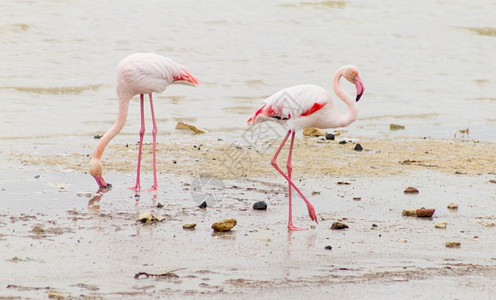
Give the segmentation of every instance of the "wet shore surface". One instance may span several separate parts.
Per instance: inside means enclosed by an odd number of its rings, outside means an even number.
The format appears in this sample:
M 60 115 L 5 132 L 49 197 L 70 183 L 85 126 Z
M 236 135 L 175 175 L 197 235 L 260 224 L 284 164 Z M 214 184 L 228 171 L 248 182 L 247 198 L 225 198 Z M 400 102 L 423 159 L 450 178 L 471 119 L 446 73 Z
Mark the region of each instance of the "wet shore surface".
M 1 171 L 2 178 L 11 178 L 1 185 L 0 234 L 2 281 L 0 296 L 6 298 L 74 297 L 109 298 L 160 297 L 183 298 L 187 297 L 250 298 L 260 295 L 271 297 L 334 296 L 346 299 L 397 298 L 417 299 L 427 297 L 442 299 L 470 298 L 476 295 L 488 298 L 496 291 L 496 257 L 494 253 L 496 212 L 494 205 L 496 190 L 494 170 L 479 168 L 485 165 L 483 154 L 495 144 L 469 141 L 377 141 L 362 139 L 344 145 L 315 138 L 298 138 L 295 151 L 293 177 L 304 193 L 315 206 L 320 224 L 310 222 L 304 202 L 294 196 L 294 225 L 309 229 L 301 232 L 287 232 L 287 187 L 282 178 L 271 169 L 265 153 L 250 168 L 246 178 L 235 177 L 231 171 L 215 179 L 187 168 L 188 162 L 197 163 L 202 171 L 222 170 L 212 155 L 231 144 L 206 140 L 179 148 L 180 157 L 171 150 L 166 160 L 160 162 L 159 191 L 136 193 L 125 188 L 134 184 L 135 153 L 130 145 L 113 145 L 106 159 L 106 177 L 114 187 L 105 193 L 97 193 L 91 177 L 83 172 L 88 159 L 85 154 L 66 154 L 69 159 L 52 162 L 42 155 L 13 156 L 10 166 Z M 402 210 L 422 207 L 437 209 L 432 218 L 403 217 Z M 230 232 L 214 233 L 210 227 L 213 222 L 234 217 L 238 223 Z M 137 222 L 140 213 L 149 212 L 165 220 L 152 224 Z M 143 189 L 151 184 L 151 174 L 146 167 L 143 171 Z M 258 201 L 268 202 L 267 211 L 254 211 L 252 205 Z M 435 149 L 443 149 L 444 156 L 452 158 L 453 164 L 436 158 Z M 331 224 L 337 221 L 344 223 L 350 228 L 342 230 L 330 230 Z M 333 155 L 344 157 L 349 167 L 339 168 Z M 403 157 L 386 150 L 404 145 Z M 140 272 L 169 275 L 133 278 Z M 405 194 L 404 189 L 410 186 L 418 188 L 419 194 Z M 208 208 L 199 209 L 199 199 L 210 199 Z M 359 152 L 352 150 L 355 142 L 361 142 L 365 151 Z M 461 242 L 460 248 L 446 248 L 445 242 Z M 182 224 L 197 223 L 195 230 L 184 230 Z M 320 167 L 306 164 L 305 159 L 314 159 Z M 439 222 L 448 222 L 445 229 L 434 228 Z M 450 203 L 458 203 L 458 210 L 448 209 Z M 169 169 L 167 163 L 184 167 Z M 285 166 L 284 153 L 279 164 Z

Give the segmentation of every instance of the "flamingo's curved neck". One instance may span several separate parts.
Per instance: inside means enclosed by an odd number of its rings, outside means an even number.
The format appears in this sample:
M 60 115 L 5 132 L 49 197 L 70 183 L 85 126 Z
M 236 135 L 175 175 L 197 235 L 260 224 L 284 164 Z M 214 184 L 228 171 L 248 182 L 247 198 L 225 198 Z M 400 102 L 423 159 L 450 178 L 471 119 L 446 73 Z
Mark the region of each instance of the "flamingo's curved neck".
M 340 84 L 340 80 L 343 75 L 342 72 L 342 68 L 334 74 L 332 81 L 332 86 L 335 93 L 348 107 L 348 112 L 343 115 L 339 115 L 337 122 L 338 127 L 345 127 L 355 121 L 358 115 L 358 110 L 359 112 L 358 106 L 356 102 L 353 98 L 346 90 L 342 88 Z
M 101 158 L 103 152 L 110 141 L 121 131 L 125 124 L 127 117 L 130 97 L 124 97 L 127 99 L 121 98 L 119 100 L 119 105 L 117 118 L 113 125 L 101 138 L 95 149 L 93 156 L 94 158 L 99 159 Z

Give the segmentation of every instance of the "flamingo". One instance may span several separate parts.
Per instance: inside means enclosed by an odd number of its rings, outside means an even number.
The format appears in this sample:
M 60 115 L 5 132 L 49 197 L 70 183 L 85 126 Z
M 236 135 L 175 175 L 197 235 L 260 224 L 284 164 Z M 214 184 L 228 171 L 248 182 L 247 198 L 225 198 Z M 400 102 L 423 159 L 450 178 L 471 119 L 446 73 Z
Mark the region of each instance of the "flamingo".
M 299 194 L 306 204 L 310 218 L 318 224 L 317 217 L 313 206 L 294 183 L 291 179 L 292 171 L 292 164 L 291 160 L 295 135 L 295 130 L 299 130 L 307 127 L 328 128 L 346 127 L 357 119 L 358 111 L 358 107 L 357 103 L 360 99 L 364 91 L 364 86 L 356 67 L 350 65 L 344 66 L 337 70 L 332 79 L 332 86 L 335 93 L 348 107 L 348 112 L 343 115 L 338 112 L 331 98 L 330 93 L 321 87 L 313 85 L 297 85 L 279 91 L 265 100 L 265 104 L 255 111 L 247 121 L 248 125 L 271 120 L 275 120 L 286 123 L 289 129 L 272 159 L 271 164 L 288 182 L 289 213 L 288 226 L 289 231 L 303 230 L 303 228 L 295 227 L 292 220 L 292 187 Z M 291 134 L 291 139 L 287 162 L 287 173 L 286 175 L 276 162 L 280 152 Z M 338 84 L 342 76 L 356 86 L 356 98 L 354 98 L 344 89 Z
M 102 136 L 97 145 L 90 163 L 89 172 L 95 179 L 100 189 L 110 188 L 111 184 L 107 183 L 102 176 L 103 167 L 101 161 L 101 157 L 105 148 L 108 144 L 122 129 L 126 121 L 130 99 L 134 96 L 140 94 L 141 120 L 141 128 L 139 132 L 140 138 L 137 167 L 136 186 L 129 188 L 136 191 L 140 191 L 140 170 L 142 146 L 145 131 L 144 110 L 144 94 L 148 94 L 150 105 L 153 127 L 152 133 L 153 141 L 153 167 L 154 183 L 150 191 L 156 191 L 158 187 L 156 171 L 156 137 L 157 129 L 153 105 L 152 96 L 153 92 L 159 93 L 164 91 L 171 84 L 185 84 L 194 86 L 199 84 L 198 80 L 193 77 L 185 68 L 166 57 L 151 53 L 136 53 L 128 56 L 121 60 L 117 67 L 117 73 L 116 90 L 118 98 L 118 113 L 116 121 L 110 129 Z

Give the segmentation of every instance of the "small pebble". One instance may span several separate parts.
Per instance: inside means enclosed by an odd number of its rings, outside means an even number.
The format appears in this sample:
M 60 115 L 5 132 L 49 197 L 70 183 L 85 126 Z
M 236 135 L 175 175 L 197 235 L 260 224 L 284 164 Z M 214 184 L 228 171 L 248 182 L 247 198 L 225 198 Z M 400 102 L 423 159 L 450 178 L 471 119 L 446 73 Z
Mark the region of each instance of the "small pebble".
M 416 216 L 416 210 L 414 209 L 406 209 L 402 211 L 402 216 Z
M 450 241 L 452 242 L 446 242 L 445 245 L 447 248 L 460 248 L 461 244 L 461 242 L 455 241 Z
M 348 143 L 344 140 L 343 140 L 338 143 L 342 145 Z
M 349 226 L 343 223 L 339 222 L 333 222 L 332 226 L 331 224 L 331 229 L 334 230 L 339 230 L 349 228 Z
M 405 129 L 405 126 L 403 125 L 396 124 L 390 123 L 390 130 L 393 131 L 397 130 L 401 130 Z
M 325 250 L 332 250 L 332 246 L 330 245 L 326 246 L 325 245 Z
M 195 228 L 197 224 L 195 223 L 189 223 L 187 224 L 183 224 L 183 229 L 188 229 L 190 230 L 195 229 Z
M 335 135 L 331 133 L 327 133 L 329 134 L 326 134 L 325 139 L 328 140 L 335 140 Z
M 374 228 L 377 228 L 379 226 L 376 224 L 372 224 L 373 229 Z
M 35 175 L 34 177 L 35 179 L 39 179 L 40 177 L 40 175 Z
M 404 191 L 405 194 L 418 194 L 419 192 L 419 190 L 413 187 L 407 187 Z
M 363 149 L 363 147 L 359 144 L 357 143 L 355 147 L 354 148 L 355 151 L 362 151 Z
M 421 208 L 423 209 L 417 209 L 416 212 L 416 216 L 419 217 L 432 217 L 435 211 L 435 209 L 427 209 Z
M 159 202 L 157 205 L 157 208 L 162 208 L 165 206 L 163 204 Z
M 99 139 L 103 136 L 101 135 L 96 135 L 92 138 L 97 139 Z
M 267 203 L 263 201 L 259 201 L 255 203 L 254 202 L 253 209 L 256 210 L 266 210 L 267 208 Z
M 447 207 L 449 209 L 457 210 L 458 208 L 458 204 L 454 203 L 450 203 Z
M 207 207 L 207 204 L 205 200 L 203 203 L 199 205 L 199 208 L 204 209 Z
M 232 218 L 228 219 L 227 219 L 213 223 L 211 227 L 214 231 L 219 232 L 221 232 L 230 231 L 237 223 L 236 219 Z
M 353 197 L 353 201 L 361 201 L 361 197 Z
M 435 228 L 441 229 L 445 229 L 447 226 L 447 222 L 440 222 L 435 224 Z

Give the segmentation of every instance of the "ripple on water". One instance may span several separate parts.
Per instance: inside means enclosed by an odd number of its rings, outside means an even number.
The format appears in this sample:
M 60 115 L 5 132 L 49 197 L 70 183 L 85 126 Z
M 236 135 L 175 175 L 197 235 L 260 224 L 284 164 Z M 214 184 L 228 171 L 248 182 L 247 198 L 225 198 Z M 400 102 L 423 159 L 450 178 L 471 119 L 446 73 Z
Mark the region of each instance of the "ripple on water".
M 496 28 L 492 27 L 458 27 L 462 29 L 468 30 L 482 36 L 489 36 L 496 37 Z
M 69 94 L 78 95 L 90 90 L 95 91 L 99 89 L 102 85 L 93 84 L 95 85 L 71 86 L 73 87 L 52 87 L 48 88 L 44 87 L 5 87 L 3 88 L 13 89 L 20 92 L 51 95 L 64 95 Z

